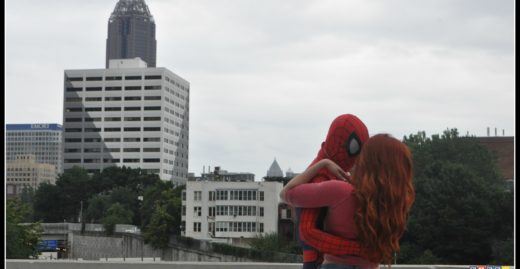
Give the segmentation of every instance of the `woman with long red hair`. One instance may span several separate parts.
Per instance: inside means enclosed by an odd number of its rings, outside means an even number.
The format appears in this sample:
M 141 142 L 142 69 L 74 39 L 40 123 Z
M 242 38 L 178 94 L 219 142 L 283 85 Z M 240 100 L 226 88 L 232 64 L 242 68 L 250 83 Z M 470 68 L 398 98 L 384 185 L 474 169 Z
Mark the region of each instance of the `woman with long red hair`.
M 324 261 L 320 268 L 328 269 L 353 268 L 378 268 L 380 263 L 391 264 L 394 253 L 399 252 L 399 241 L 405 231 L 407 216 L 415 198 L 415 192 L 412 184 L 413 170 L 412 156 L 407 146 L 403 143 L 387 134 L 379 134 L 370 138 L 363 146 L 354 166 L 351 177 L 336 164 L 332 161 L 327 159 L 321 160 L 293 179 L 285 186 L 280 195 L 287 204 L 297 207 L 307 208 L 328 207 L 328 212 L 325 221 L 325 231 L 332 234 L 351 240 L 357 240 L 362 248 L 363 257 L 351 256 L 336 256 L 325 253 Z M 338 180 L 332 180 L 319 183 L 308 183 L 322 168 L 326 168 L 334 174 Z

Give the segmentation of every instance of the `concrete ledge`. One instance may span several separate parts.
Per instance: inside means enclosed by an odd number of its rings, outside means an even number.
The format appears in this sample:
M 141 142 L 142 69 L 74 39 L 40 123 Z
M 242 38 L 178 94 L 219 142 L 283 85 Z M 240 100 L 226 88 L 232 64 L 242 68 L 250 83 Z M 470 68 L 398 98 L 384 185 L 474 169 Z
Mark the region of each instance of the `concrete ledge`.
M 297 263 L 265 263 L 243 262 L 165 262 L 159 261 L 155 262 L 143 261 L 89 261 L 59 260 L 6 260 L 6 268 L 11 269 L 63 269 L 67 268 L 82 269 L 137 269 L 137 268 L 152 269 L 240 269 L 301 269 L 303 264 Z M 392 265 L 392 269 L 470 269 L 470 265 Z M 514 266 L 510 266 L 509 269 L 514 269 Z M 380 268 L 386 268 L 382 266 Z

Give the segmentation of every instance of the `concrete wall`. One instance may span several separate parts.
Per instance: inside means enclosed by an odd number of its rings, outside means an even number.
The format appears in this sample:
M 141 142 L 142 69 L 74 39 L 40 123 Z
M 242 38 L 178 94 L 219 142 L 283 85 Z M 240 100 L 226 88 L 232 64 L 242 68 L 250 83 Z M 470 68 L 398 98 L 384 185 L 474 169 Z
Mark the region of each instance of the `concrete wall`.
M 71 247 L 69 249 L 72 259 L 94 260 L 107 260 L 113 258 L 151 258 L 155 257 L 159 260 L 168 261 L 186 261 L 209 262 L 251 262 L 250 259 L 226 255 L 205 251 L 205 248 L 190 248 L 179 245 L 165 250 L 154 250 L 149 244 L 144 244 L 143 240 L 139 235 L 129 234 L 125 234 L 111 237 L 95 235 L 82 235 L 78 233 L 69 234 L 69 243 Z

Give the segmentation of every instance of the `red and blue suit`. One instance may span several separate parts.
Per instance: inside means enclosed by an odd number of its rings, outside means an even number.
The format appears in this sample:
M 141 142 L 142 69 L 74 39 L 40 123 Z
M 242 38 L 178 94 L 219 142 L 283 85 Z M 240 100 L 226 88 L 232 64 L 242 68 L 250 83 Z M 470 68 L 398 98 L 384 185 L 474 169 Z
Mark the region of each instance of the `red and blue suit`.
M 323 260 L 322 253 L 340 256 L 345 255 L 362 256 L 360 247 L 357 241 L 353 241 L 338 237 L 323 231 L 323 224 L 326 213 L 326 208 L 296 208 L 296 217 L 297 235 L 303 250 L 304 269 L 317 269 Z M 332 123 L 329 129 L 326 139 L 322 144 L 317 156 L 309 166 L 310 166 L 323 159 L 329 159 L 333 161 L 345 171 L 350 171 L 354 164 L 355 159 L 359 154 L 364 143 L 368 140 L 369 136 L 367 128 L 361 120 L 352 114 L 345 114 L 337 117 Z M 325 167 L 310 182 L 316 183 L 336 179 Z

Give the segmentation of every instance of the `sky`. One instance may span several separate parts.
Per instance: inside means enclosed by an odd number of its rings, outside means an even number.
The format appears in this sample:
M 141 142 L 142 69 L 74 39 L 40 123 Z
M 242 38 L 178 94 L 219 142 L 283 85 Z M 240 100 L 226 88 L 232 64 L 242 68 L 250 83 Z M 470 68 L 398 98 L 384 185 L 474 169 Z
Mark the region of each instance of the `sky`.
M 457 128 L 461 135 L 487 136 L 487 127 L 498 130 L 498 135 L 515 136 L 515 101 L 514 0 L 379 0 L 145 0 L 156 22 L 157 66 L 167 68 L 190 82 L 190 145 L 189 171 L 199 175 L 205 168 L 218 166 L 230 172 L 251 172 L 259 180 L 264 177 L 275 157 L 283 171 L 302 172 L 315 157 L 333 119 L 342 114 L 355 114 L 366 124 L 371 135 L 378 133 L 388 133 L 399 139 L 424 130 L 427 135 L 440 134 L 448 128 Z M 63 123 L 63 72 L 67 69 L 104 68 L 108 19 L 116 4 L 117 0 L 5 0 L 5 123 Z

